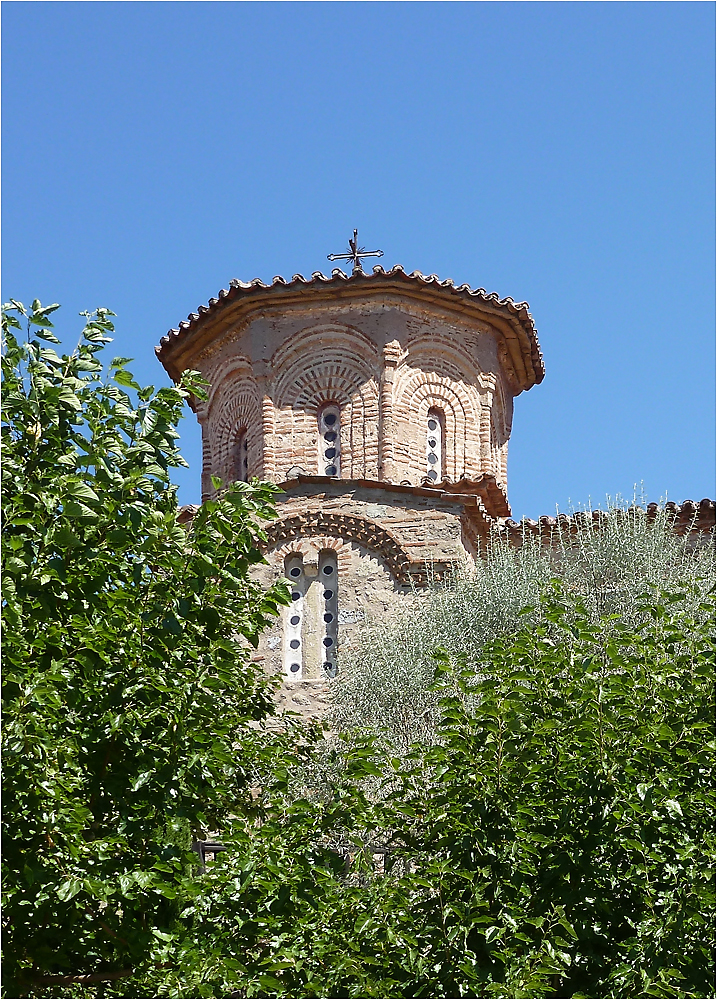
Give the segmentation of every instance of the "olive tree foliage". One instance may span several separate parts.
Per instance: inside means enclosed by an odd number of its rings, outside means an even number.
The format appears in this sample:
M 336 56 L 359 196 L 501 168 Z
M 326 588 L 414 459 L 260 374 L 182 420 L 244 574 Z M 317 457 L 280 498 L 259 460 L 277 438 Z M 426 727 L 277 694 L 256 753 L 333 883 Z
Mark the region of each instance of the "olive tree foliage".
M 108 309 L 87 314 L 77 349 L 59 357 L 50 316 L 58 306 L 12 302 L 3 309 L 3 574 L 3 967 L 5 996 L 46 995 L 66 984 L 106 983 L 163 962 L 177 933 L 192 836 L 221 828 L 246 788 L 258 749 L 256 725 L 273 710 L 271 692 L 249 653 L 260 631 L 288 598 L 283 583 L 265 591 L 249 579 L 249 569 L 260 561 L 261 520 L 272 516 L 273 488 L 267 484 L 235 484 L 204 506 L 186 528 L 179 524 L 176 491 L 169 481 L 170 469 L 181 464 L 176 427 L 187 399 L 204 391 L 198 373 L 188 373 L 176 388 L 140 387 L 126 367 L 130 359 L 114 358 L 106 372 L 97 357 L 114 329 Z
M 671 588 L 690 583 L 685 600 L 697 609 L 715 583 L 714 536 L 703 536 L 699 541 L 674 534 L 668 512 L 662 509 L 651 519 L 643 507 L 615 498 L 597 522 L 593 516 L 577 515 L 567 529 L 559 520 L 550 546 L 527 534 L 517 550 L 501 540 L 494 541 L 471 574 L 458 575 L 418 596 L 403 613 L 367 623 L 360 648 L 341 658 L 339 679 L 333 690 L 334 726 L 342 730 L 364 725 L 388 734 L 393 741 L 406 744 L 419 737 L 433 741 L 439 716 L 436 693 L 431 691 L 434 674 L 433 652 L 439 646 L 476 664 L 486 643 L 496 636 L 513 634 L 525 621 L 522 611 L 528 605 L 536 605 L 552 578 L 560 578 L 568 591 L 582 596 L 586 611 L 597 620 L 601 614 L 617 613 L 625 624 L 638 625 L 644 615 L 642 595 L 649 586 Z

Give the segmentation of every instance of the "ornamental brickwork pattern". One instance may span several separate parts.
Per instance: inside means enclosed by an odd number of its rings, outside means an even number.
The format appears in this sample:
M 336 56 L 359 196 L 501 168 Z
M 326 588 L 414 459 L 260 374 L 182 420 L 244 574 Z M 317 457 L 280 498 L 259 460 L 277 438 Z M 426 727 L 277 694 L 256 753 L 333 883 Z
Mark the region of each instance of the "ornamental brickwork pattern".
M 507 447 L 512 419 L 512 403 L 499 370 L 483 371 L 467 352 L 447 343 L 448 334 L 430 339 L 425 333 L 419 342 L 390 342 L 381 350 L 351 326 L 334 324 L 294 331 L 267 361 L 272 377 L 258 378 L 246 353 L 220 357 L 199 370 L 213 383 L 210 398 L 196 410 L 203 432 L 203 488 L 206 496 L 211 492 L 211 474 L 228 481 L 237 478 L 232 463 L 237 436 L 245 431 L 250 475 L 277 481 L 289 479 L 294 468 L 305 474 L 324 474 L 318 463 L 317 417 L 323 405 L 334 403 L 341 409 L 341 477 L 361 479 L 419 485 L 425 476 L 425 425 L 430 410 L 438 410 L 443 416 L 444 454 L 442 482 L 478 481 L 485 475 L 492 476 L 503 494 L 507 496 Z M 490 339 L 482 354 L 490 354 Z M 497 370 L 497 357 L 489 358 Z
M 542 358 L 527 306 L 414 273 L 376 268 L 373 275 L 314 275 L 310 281 L 236 283 L 165 338 L 157 354 L 175 379 L 184 368 L 198 369 L 210 384 L 209 397 L 196 406 L 203 442 L 202 490 L 205 498 L 212 494 L 212 476 L 227 482 L 255 477 L 282 484 L 279 517 L 267 529 L 267 565 L 259 571 L 267 583 L 282 575 L 292 583 L 292 604 L 274 630 L 265 635 L 258 653 L 270 671 L 283 671 L 287 682 L 322 683 L 335 674 L 340 652 L 359 640 L 363 616 L 389 613 L 426 582 L 476 560 L 492 528 L 510 513 L 507 498 L 507 452 L 515 395 L 543 379 Z

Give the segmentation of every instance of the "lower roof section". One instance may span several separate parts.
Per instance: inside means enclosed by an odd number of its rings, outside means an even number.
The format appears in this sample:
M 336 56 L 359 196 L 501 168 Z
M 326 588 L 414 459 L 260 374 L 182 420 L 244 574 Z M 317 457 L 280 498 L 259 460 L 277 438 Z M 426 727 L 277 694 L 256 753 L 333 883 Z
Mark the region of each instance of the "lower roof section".
M 438 578 L 467 559 L 475 559 L 480 553 L 496 520 L 488 514 L 480 497 L 474 494 L 456 493 L 433 487 L 400 485 L 370 480 L 348 480 L 317 476 L 300 475 L 279 485 L 284 492 L 278 496 L 278 519 L 265 528 L 269 546 L 300 536 L 305 530 L 315 534 L 338 535 L 348 541 L 354 541 L 386 558 L 396 579 L 403 583 L 424 583 L 428 574 Z

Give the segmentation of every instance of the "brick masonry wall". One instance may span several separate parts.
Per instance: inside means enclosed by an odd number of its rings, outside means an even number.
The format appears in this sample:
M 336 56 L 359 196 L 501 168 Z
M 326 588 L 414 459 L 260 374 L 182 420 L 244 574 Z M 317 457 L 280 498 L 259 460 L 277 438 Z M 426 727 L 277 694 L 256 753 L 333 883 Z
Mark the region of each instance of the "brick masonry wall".
M 267 548 L 268 564 L 256 572 L 264 585 L 286 574 L 286 559 L 300 555 L 304 572 L 301 636 L 302 668 L 300 685 L 287 674 L 278 698 L 279 705 L 311 717 L 326 711 L 329 683 L 322 673 L 322 617 L 316 582 L 321 553 L 334 552 L 338 563 L 338 662 L 359 644 L 366 617 L 387 616 L 410 600 L 431 571 L 438 575 L 474 560 L 491 520 L 474 496 L 451 496 L 439 489 L 421 489 L 427 473 L 426 445 L 429 410 L 440 410 L 443 426 L 443 482 L 466 485 L 492 474 L 506 503 L 507 445 L 511 429 L 513 391 L 501 365 L 495 332 L 487 321 L 389 293 L 383 300 L 346 301 L 335 295 L 325 301 L 268 306 L 220 332 L 189 363 L 210 382 L 209 398 L 196 409 L 203 436 L 203 496 L 212 495 L 211 475 L 230 481 L 235 478 L 238 437 L 246 436 L 249 475 L 287 485 Z M 305 481 L 323 474 L 317 415 L 328 402 L 340 406 L 340 480 Z M 262 637 L 256 657 L 270 673 L 285 674 L 287 611 Z
M 492 473 L 505 494 L 507 445 L 512 419 L 512 396 L 501 370 L 495 339 L 488 324 L 452 319 L 433 308 L 371 302 L 364 309 L 334 303 L 306 308 L 296 305 L 274 315 L 269 310 L 248 320 L 241 330 L 229 331 L 193 361 L 212 386 L 209 400 L 198 408 L 204 443 L 203 489 L 209 494 L 211 473 L 227 480 L 233 478 L 232 455 L 238 432 L 246 428 L 250 474 L 280 482 L 288 479 L 293 468 L 314 475 L 320 471 L 317 414 L 323 403 L 336 402 L 341 408 L 341 477 L 418 484 L 426 474 L 425 441 L 428 409 L 438 408 L 445 417 L 445 481 L 475 480 Z
M 270 299 L 249 310 L 221 313 L 236 319 L 216 322 L 194 348 L 192 338 L 179 347 L 180 366 L 198 369 L 210 383 L 210 397 L 196 408 L 203 435 L 202 489 L 205 497 L 212 494 L 211 476 L 235 479 L 238 440 L 245 435 L 249 475 L 285 484 L 278 521 L 269 526 L 268 563 L 256 572 L 265 585 L 285 574 L 287 558 L 300 559 L 305 587 L 301 684 L 286 680 L 278 694 L 278 705 L 312 718 L 326 713 L 330 683 L 321 674 L 322 607 L 315 587 L 321 559 L 336 558 L 338 573 L 338 662 L 360 644 L 366 618 L 390 615 L 414 598 L 415 588 L 425 584 L 429 565 L 438 574 L 476 559 L 489 532 L 518 546 L 526 532 L 550 542 L 559 525 L 551 518 L 513 523 L 507 515 L 507 456 L 515 394 L 533 384 L 514 349 L 520 335 L 495 313 L 466 309 L 449 295 L 440 300 L 390 288 L 363 298 L 339 285 L 324 292 L 314 289 L 310 298 Z M 327 402 L 340 406 L 340 479 L 323 479 L 317 414 Z M 428 412 L 437 408 L 442 416 L 444 485 L 452 483 L 467 495 L 450 494 L 449 489 L 425 489 Z M 715 503 L 706 500 L 674 509 L 675 530 L 692 535 L 714 530 Z M 269 672 L 283 674 L 286 614 L 263 635 L 256 657 Z M 530 355 L 543 373 L 537 341 Z
M 438 490 L 399 491 L 325 479 L 323 487 L 312 483 L 298 484 L 285 494 L 279 506 L 279 518 L 268 527 L 267 564 L 256 569 L 256 578 L 265 585 L 286 574 L 285 565 L 292 556 L 301 555 L 308 583 L 317 577 L 321 552 L 335 551 L 338 567 L 338 634 L 339 658 L 360 643 L 363 623 L 370 617 L 384 616 L 409 601 L 431 572 L 438 578 L 450 568 L 473 563 L 465 547 L 465 524 L 469 519 L 465 507 L 465 498 L 441 496 Z M 292 608 L 287 608 L 278 622 L 262 636 L 256 656 L 270 673 L 283 673 L 282 638 Z M 318 608 L 308 603 L 304 633 L 304 650 L 312 650 L 322 625 Z M 320 681 L 320 657 L 317 650 L 304 667 L 302 681 Z

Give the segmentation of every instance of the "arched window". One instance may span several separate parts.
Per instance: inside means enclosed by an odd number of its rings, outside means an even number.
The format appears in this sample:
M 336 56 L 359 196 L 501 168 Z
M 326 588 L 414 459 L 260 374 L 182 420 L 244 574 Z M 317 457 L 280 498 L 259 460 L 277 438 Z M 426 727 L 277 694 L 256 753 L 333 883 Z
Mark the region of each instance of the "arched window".
M 231 481 L 249 482 L 248 465 L 248 457 L 247 432 L 246 428 L 241 428 L 236 435 L 232 457 L 231 470 Z
M 318 574 L 304 566 L 302 554 L 293 553 L 285 559 L 285 574 L 289 582 L 291 603 L 284 611 L 283 665 L 285 678 L 292 681 L 311 680 L 322 677 L 334 678 L 337 672 L 338 622 L 338 564 L 336 552 L 324 549 L 319 555 Z
M 442 411 L 432 407 L 428 412 L 426 426 L 426 475 L 432 482 L 442 482 L 444 478 L 444 455 L 445 451 L 444 430 L 444 417 Z
M 318 418 L 319 444 L 319 475 L 333 476 L 340 477 L 340 438 L 341 434 L 340 423 L 341 412 L 339 406 L 333 403 L 328 403 L 319 411 Z

